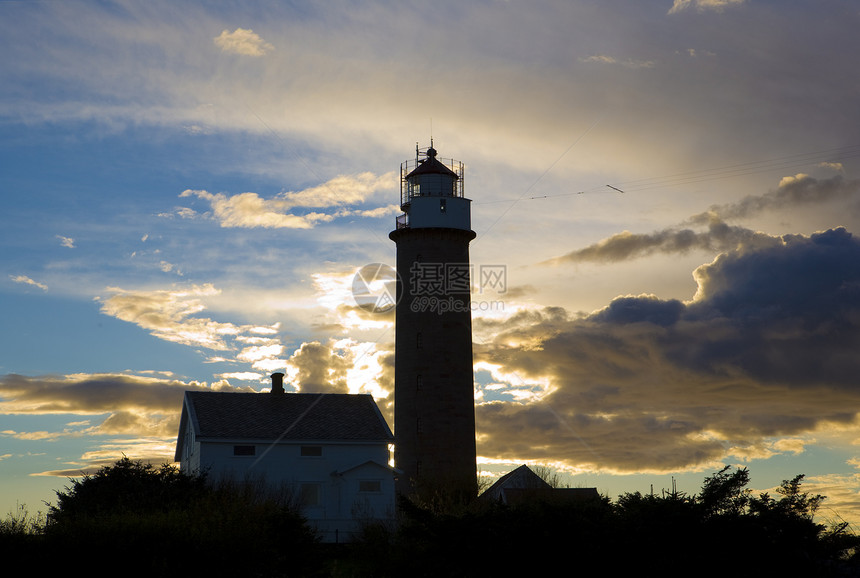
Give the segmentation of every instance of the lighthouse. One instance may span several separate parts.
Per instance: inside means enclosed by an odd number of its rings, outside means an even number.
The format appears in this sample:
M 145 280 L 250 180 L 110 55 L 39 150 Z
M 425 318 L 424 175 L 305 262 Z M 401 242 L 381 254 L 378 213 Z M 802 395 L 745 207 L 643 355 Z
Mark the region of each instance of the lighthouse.
M 401 213 L 389 237 L 396 243 L 397 291 L 395 338 L 395 467 L 400 470 L 397 489 L 401 494 L 425 498 L 468 499 L 476 495 L 476 455 L 471 318 L 469 242 L 477 235 L 471 230 L 470 199 L 464 198 L 464 174 L 462 162 L 439 158 L 432 144 L 426 151 L 416 147 L 416 158 L 401 164 Z

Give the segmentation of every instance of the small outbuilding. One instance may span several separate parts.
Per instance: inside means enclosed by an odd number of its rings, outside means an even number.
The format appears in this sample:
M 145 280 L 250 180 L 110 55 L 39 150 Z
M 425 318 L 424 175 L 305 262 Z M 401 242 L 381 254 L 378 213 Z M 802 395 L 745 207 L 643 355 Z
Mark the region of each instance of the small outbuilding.
M 600 496 L 596 488 L 554 488 L 539 476 L 525 464 L 502 476 L 482 494 L 480 498 L 499 502 L 506 505 L 513 505 L 525 502 L 538 500 L 561 503 L 599 499 Z

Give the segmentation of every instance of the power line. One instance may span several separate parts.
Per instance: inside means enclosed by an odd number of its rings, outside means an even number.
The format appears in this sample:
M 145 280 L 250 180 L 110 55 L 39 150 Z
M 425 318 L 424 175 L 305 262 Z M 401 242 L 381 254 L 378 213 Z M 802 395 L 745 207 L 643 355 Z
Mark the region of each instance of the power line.
M 834 162 L 850 158 L 860 157 L 860 144 L 849 146 L 795 154 L 781 157 L 666 175 L 597 186 L 582 190 L 523 198 L 479 202 L 473 204 L 515 203 L 521 200 L 530 200 L 561 197 L 598 192 L 607 192 L 606 188 L 613 189 L 619 193 L 628 193 L 743 176 L 818 162 Z

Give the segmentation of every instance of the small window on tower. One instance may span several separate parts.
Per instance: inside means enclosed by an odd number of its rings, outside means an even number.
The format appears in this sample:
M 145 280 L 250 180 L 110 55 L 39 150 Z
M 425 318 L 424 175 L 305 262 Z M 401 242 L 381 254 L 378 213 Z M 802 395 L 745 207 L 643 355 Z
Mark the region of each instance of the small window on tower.
M 420 391 L 421 390 L 423 386 L 423 382 L 422 377 L 421 375 L 417 375 L 416 378 L 416 389 Z
M 446 211 L 446 199 L 441 199 L 440 202 L 440 211 L 441 213 L 445 213 Z
M 416 348 L 418 349 L 422 349 L 423 347 L 423 337 L 421 332 L 418 332 L 416 336 Z
M 301 446 L 301 456 L 306 457 L 318 457 L 322 456 L 322 446 Z
M 255 456 L 255 445 L 233 445 L 233 456 Z

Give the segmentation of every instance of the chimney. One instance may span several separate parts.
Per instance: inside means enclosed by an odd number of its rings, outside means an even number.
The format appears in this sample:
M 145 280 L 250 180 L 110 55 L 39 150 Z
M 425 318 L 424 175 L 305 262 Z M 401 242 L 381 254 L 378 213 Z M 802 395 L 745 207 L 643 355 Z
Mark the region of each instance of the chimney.
M 283 380 L 285 373 L 276 372 L 271 375 L 272 383 L 271 393 L 276 394 L 284 394 Z

